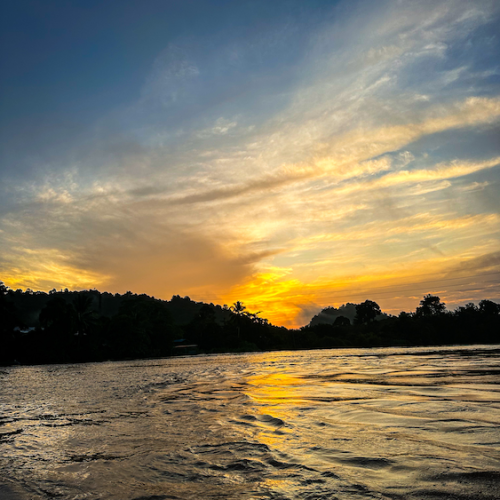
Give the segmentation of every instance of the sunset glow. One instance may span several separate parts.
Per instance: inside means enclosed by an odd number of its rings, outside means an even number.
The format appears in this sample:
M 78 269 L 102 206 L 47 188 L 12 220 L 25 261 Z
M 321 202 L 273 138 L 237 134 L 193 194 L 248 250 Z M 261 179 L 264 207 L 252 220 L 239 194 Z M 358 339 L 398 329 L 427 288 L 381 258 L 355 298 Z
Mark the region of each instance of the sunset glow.
M 321 308 L 373 299 L 389 314 L 414 310 L 425 293 L 437 293 L 449 308 L 483 299 L 500 300 L 500 3 L 493 1 L 290 1 L 158 3 L 146 2 L 111 2 L 89 8 L 72 3 L 7 6 L 2 45 L 12 48 L 1 53 L 0 176 L 0 280 L 10 287 L 36 290 L 97 288 L 102 291 L 143 293 L 167 300 L 176 294 L 222 305 L 240 301 L 275 325 L 304 326 Z

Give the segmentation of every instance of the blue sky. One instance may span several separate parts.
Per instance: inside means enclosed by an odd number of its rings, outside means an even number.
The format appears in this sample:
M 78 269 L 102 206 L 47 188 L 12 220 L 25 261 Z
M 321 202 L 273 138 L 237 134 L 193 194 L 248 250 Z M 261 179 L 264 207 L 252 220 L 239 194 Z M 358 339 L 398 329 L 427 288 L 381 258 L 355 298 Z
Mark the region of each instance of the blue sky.
M 374 298 L 388 312 L 413 309 L 424 292 L 439 293 L 450 306 L 486 298 L 499 300 L 499 208 L 500 118 L 500 7 L 495 1 L 217 2 L 201 1 L 171 2 L 146 0 L 142 2 L 14 2 L 2 7 L 0 105 L 0 278 L 13 288 L 90 288 L 147 293 L 167 299 L 174 293 L 220 303 L 242 300 L 278 324 L 300 325 L 323 306 Z

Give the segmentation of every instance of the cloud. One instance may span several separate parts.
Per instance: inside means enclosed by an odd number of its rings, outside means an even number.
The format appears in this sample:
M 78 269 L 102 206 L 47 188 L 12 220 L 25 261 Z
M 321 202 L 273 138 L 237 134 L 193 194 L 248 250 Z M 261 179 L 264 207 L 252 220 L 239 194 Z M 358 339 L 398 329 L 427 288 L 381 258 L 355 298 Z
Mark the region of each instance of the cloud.
M 483 255 L 470 257 L 462 260 L 446 272 L 450 275 L 467 274 L 478 273 L 476 274 L 495 273 L 500 273 L 500 251 L 498 252 L 493 252 Z M 495 279 L 498 280 L 498 275 Z
M 425 136 L 456 128 L 467 127 L 480 124 L 490 124 L 500 119 L 500 99 L 485 99 L 469 98 L 464 102 L 454 104 L 445 109 L 441 106 L 428 110 L 427 116 L 418 122 L 413 122 L 402 125 L 370 129 L 364 129 L 341 136 L 331 142 L 328 146 L 324 146 L 319 158 L 316 163 L 322 171 L 334 175 L 347 177 L 375 173 L 390 169 L 383 159 L 366 161 L 370 159 L 393 151 L 397 151 Z M 332 155 L 325 154 L 328 149 L 333 151 Z M 498 163 L 498 159 L 492 160 Z M 458 172 L 457 175 L 465 175 Z
M 66 253 L 62 252 L 56 248 L 49 248 L 33 250 L 32 248 L 20 247 L 14 247 L 0 257 L 0 274 L 2 278 L 12 289 L 23 288 L 30 288 L 34 290 L 49 290 L 55 288 L 61 288 L 78 289 L 98 287 L 105 284 L 108 277 L 97 271 L 86 270 L 71 264 Z
M 487 180 L 483 182 L 474 182 L 470 184 L 462 186 L 458 188 L 461 191 L 468 192 L 477 191 L 481 191 L 490 184 Z
M 109 110 L 73 145 L 51 143 L 51 157 L 40 154 L 29 157 L 36 175 L 21 179 L 12 169 L 3 188 L 11 194 L 0 201 L 3 210 L 0 222 L 0 271 L 10 282 L 35 288 L 100 286 L 110 290 L 144 292 L 165 298 L 178 293 L 202 300 L 231 302 L 239 299 L 277 324 L 298 325 L 308 313 L 338 300 L 373 292 L 386 283 L 417 282 L 420 275 L 494 253 L 499 243 L 498 210 L 479 205 L 475 190 L 491 190 L 497 182 L 500 155 L 493 131 L 500 121 L 500 98 L 494 82 L 496 51 L 485 30 L 500 17 L 497 2 L 402 2 L 342 3 L 320 16 L 304 8 L 305 19 L 290 17 L 229 40 L 221 33 L 172 40 L 157 56 L 135 100 L 116 110 Z M 386 304 L 392 309 L 412 303 L 407 292 L 405 301 Z M 469 141 L 461 149 L 454 146 L 464 138 Z
M 474 232 L 478 232 L 485 228 L 489 232 L 491 228 L 495 229 L 500 221 L 500 216 L 497 214 L 484 214 L 454 218 L 442 218 L 433 216 L 430 214 L 418 214 L 413 216 L 399 219 L 397 222 L 391 220 L 383 222 L 378 221 L 370 222 L 360 227 L 350 227 L 345 231 L 340 231 L 333 234 L 318 234 L 306 239 L 300 239 L 299 244 L 304 246 L 326 242 L 337 241 L 344 241 L 365 240 L 374 243 L 379 239 L 384 239 L 398 235 L 411 235 L 415 233 L 428 233 L 424 236 L 429 238 L 429 233 L 437 233 L 442 234 L 443 231 L 451 231 L 464 230 L 470 227 Z
M 299 183 L 326 176 L 341 180 L 354 179 L 388 173 L 379 179 L 359 185 L 345 186 L 344 190 L 356 190 L 454 178 L 497 166 L 500 162 L 500 156 L 482 162 L 460 161 L 439 164 L 431 169 L 401 170 L 403 166 L 413 159 L 411 153 L 402 153 L 398 166 L 399 171 L 395 174 L 390 172 L 393 168 L 393 159 L 388 156 L 380 156 L 403 148 L 427 133 L 434 133 L 453 128 L 488 123 L 500 119 L 500 99 L 481 99 L 478 106 L 473 105 L 469 98 L 466 102 L 454 105 L 445 111 L 440 108 L 441 118 L 435 118 L 436 110 L 431 110 L 428 117 L 422 122 L 388 129 L 384 128 L 349 135 L 339 138 L 331 148 L 337 148 L 339 152 L 332 156 L 311 159 L 307 162 L 281 166 L 273 173 L 265 173 L 259 177 L 252 176 L 244 183 L 228 184 L 204 191 L 203 186 L 197 186 L 193 193 L 171 195 L 169 202 L 186 204 L 209 202 L 240 197 L 257 192 L 271 191 L 292 184 Z M 132 189 L 131 194 L 141 196 L 164 194 L 167 188 L 156 185 Z M 241 151 L 236 157 L 226 159 L 236 165 L 241 164 Z M 215 161 L 220 163 L 220 156 Z
M 262 192 L 271 191 L 282 187 L 289 184 L 310 178 L 312 174 L 310 169 L 301 169 L 284 169 L 276 174 L 269 174 L 257 179 L 251 180 L 244 184 L 223 187 L 193 194 L 189 194 L 182 196 L 175 196 L 170 199 L 171 203 L 181 204 L 200 203 L 239 197 L 257 192 Z
M 228 303 L 236 296 L 243 300 L 255 310 L 265 310 L 274 323 L 294 327 L 298 327 L 309 323 L 313 315 L 326 306 L 338 307 L 349 302 L 358 303 L 368 299 L 377 301 L 385 313 L 398 314 L 401 310 L 414 311 L 422 297 L 427 293 L 437 294 L 452 308 L 470 301 L 477 301 L 486 297 L 496 297 L 500 291 L 498 280 L 498 252 L 465 259 L 466 263 L 461 262 L 461 257 L 448 258 L 438 254 L 434 258 L 412 261 L 411 266 L 403 262 L 398 262 L 392 270 L 385 269 L 373 270 L 367 276 L 358 268 L 357 272 L 350 274 L 342 268 L 328 276 L 319 277 L 306 283 L 290 278 L 291 271 L 275 268 L 249 278 L 247 283 L 233 289 L 227 297 Z
M 496 157 L 482 162 L 468 162 L 454 161 L 450 164 L 439 164 L 431 169 L 421 169 L 410 171 L 402 171 L 392 174 L 386 176 L 377 181 L 376 184 L 383 187 L 410 183 L 451 179 L 468 175 L 483 170 L 492 168 L 500 165 L 500 157 Z
M 107 213 L 85 209 L 79 210 L 76 202 L 74 206 L 66 206 L 65 213 L 60 213 L 50 205 L 42 210 L 46 218 L 44 223 L 31 219 L 31 213 L 25 213 L 23 219 L 15 218 L 3 243 L 11 245 L 11 251 L 0 259 L 0 272 L 10 286 L 17 284 L 45 289 L 56 287 L 84 288 L 103 287 L 107 290 L 115 292 L 133 291 L 139 293 L 147 293 L 166 298 L 174 294 L 180 294 L 213 299 L 252 272 L 256 263 L 272 254 L 269 250 L 253 250 L 249 248 L 239 252 L 235 252 L 216 239 L 200 231 L 194 232 L 188 228 L 140 213 L 131 214 L 125 205 Z M 51 248 L 56 235 L 57 248 Z

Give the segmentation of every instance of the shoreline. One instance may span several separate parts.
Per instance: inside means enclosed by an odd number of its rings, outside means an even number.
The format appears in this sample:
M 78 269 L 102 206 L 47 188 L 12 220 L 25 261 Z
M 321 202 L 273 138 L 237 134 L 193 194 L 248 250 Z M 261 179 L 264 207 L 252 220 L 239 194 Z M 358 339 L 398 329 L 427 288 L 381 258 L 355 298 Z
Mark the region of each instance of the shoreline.
M 310 352 L 333 350 L 364 349 L 368 350 L 385 349 L 412 349 L 427 348 L 431 349 L 421 353 L 422 355 L 432 353 L 432 349 L 440 349 L 434 352 L 442 352 L 441 348 L 451 348 L 446 352 L 458 352 L 462 350 L 468 350 L 467 348 L 475 347 L 493 351 L 500 350 L 500 343 L 494 343 L 490 344 L 450 344 L 428 345 L 415 345 L 411 346 L 403 345 L 369 346 L 350 346 L 311 348 L 281 349 L 277 349 L 235 352 L 234 351 L 208 352 L 202 352 L 194 354 L 152 357 L 137 357 L 116 359 L 96 360 L 40 363 L 30 363 L 24 364 L 20 363 L 4 364 L 0 364 L 0 368 L 59 365 L 73 365 L 95 363 L 94 364 L 136 361 L 179 359 L 216 356 L 225 355 L 234 355 L 236 356 L 269 353 L 279 353 L 312 351 Z M 419 355 L 419 353 L 412 352 L 410 353 L 401 352 L 400 355 Z M 7 373 L 0 370 L 0 374 L 5 374 Z

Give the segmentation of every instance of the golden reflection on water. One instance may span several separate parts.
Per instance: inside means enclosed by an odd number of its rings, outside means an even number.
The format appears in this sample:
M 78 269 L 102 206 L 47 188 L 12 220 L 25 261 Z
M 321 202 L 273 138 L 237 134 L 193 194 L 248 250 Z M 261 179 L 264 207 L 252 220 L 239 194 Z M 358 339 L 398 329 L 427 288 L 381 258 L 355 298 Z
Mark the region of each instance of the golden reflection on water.
M 193 358 L 65 366 L 7 368 L 1 377 L 3 385 L 0 400 L 4 417 L 0 480 L 7 477 L 37 489 L 39 483 L 53 498 L 101 498 L 99 491 L 109 491 L 108 500 L 122 500 L 175 494 L 179 498 L 309 498 L 357 500 L 361 498 L 431 498 L 445 498 L 474 498 L 486 500 L 498 497 L 498 482 L 500 405 L 498 348 L 433 349 L 429 354 L 417 348 L 400 350 L 395 349 L 265 353 L 257 355 Z
M 291 430 L 284 424 L 291 421 L 297 407 L 303 405 L 306 401 L 305 389 L 306 381 L 298 376 L 285 373 L 289 367 L 281 365 L 280 354 L 264 353 L 257 356 L 257 360 L 260 364 L 259 374 L 250 376 L 246 381 L 246 393 L 255 403 L 252 408 L 256 415 L 259 430 L 253 436 L 271 449 L 276 449 L 286 450 L 287 435 Z M 274 488 L 278 487 L 283 488 L 285 482 L 273 480 L 277 483 L 269 486 Z
M 249 396 L 254 400 L 260 403 L 271 405 L 279 405 L 284 403 L 291 404 L 301 403 L 305 401 L 303 391 L 304 381 L 300 378 L 283 373 L 270 373 L 262 375 L 250 377 L 247 383 L 249 387 Z

